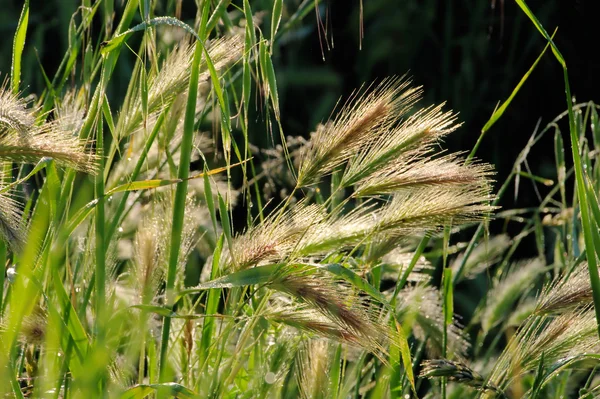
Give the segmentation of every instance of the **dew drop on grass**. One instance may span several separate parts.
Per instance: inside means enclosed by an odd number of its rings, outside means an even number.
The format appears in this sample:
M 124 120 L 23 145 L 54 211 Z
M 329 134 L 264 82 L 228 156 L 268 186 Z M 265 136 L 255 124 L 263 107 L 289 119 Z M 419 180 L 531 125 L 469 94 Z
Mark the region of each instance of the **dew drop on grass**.
M 276 377 L 275 373 L 271 372 L 267 372 L 265 375 L 264 379 L 267 384 L 272 384 L 275 382 L 276 378 Z
M 6 270 L 6 276 L 9 282 L 12 283 L 15 281 L 16 275 L 17 274 L 15 268 L 13 267 L 11 267 Z

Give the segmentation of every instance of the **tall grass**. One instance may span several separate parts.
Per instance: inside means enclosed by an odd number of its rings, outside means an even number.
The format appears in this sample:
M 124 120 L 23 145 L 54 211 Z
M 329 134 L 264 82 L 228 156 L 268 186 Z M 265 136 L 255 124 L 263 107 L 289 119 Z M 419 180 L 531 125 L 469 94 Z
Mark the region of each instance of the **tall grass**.
M 478 145 L 535 69 L 537 61 L 502 107 L 493 115 L 469 157 L 440 151 L 442 140 L 460 127 L 457 116 L 442 105 L 421 107 L 422 90 L 404 76 L 367 83 L 339 102 L 330 119 L 318 125 L 308 138 L 284 136 L 276 75 L 271 58 L 278 51 L 277 42 L 315 7 L 303 1 L 298 8 L 277 0 L 265 11 L 248 2 L 199 2 L 196 19 L 188 24 L 176 18 L 178 4 L 167 4 L 168 16 L 156 16 L 156 3 L 129 1 L 121 7 L 107 0 L 84 6 L 73 19 L 71 45 L 56 75 L 33 101 L 25 94 L 26 83 L 20 81 L 21 55 L 27 42 L 29 2 L 25 2 L 14 38 L 12 75 L 0 89 L 0 261 L 6 268 L 0 280 L 0 394 L 17 397 L 201 397 L 285 398 L 482 397 L 597 397 L 600 390 L 595 379 L 599 359 L 596 252 L 600 245 L 596 225 L 600 217 L 597 195 L 600 173 L 596 160 L 600 137 L 597 107 L 594 103 L 573 105 L 568 93 L 568 111 L 534 133 L 507 180 L 495 185 L 493 167 L 474 158 Z M 496 206 L 510 185 L 522 179 L 550 187 L 538 207 L 503 211 Z M 529 150 L 543 140 L 555 140 L 557 181 L 536 175 L 527 162 Z M 128 86 L 116 95 L 113 74 L 130 56 L 134 61 Z M 560 125 L 568 116 L 574 166 L 566 163 Z M 522 0 L 518 2 L 546 38 L 557 59 L 566 66 L 553 42 Z M 252 107 L 261 108 L 266 132 L 259 133 L 249 119 Z M 534 241 L 535 256 L 528 260 L 516 259 L 517 248 Z M 269 134 L 274 148 L 255 148 L 258 134 Z M 245 207 L 248 216 L 240 222 L 237 207 Z M 574 173 L 576 182 L 571 197 L 567 189 Z M 91 26 L 102 26 L 98 36 L 90 35 Z

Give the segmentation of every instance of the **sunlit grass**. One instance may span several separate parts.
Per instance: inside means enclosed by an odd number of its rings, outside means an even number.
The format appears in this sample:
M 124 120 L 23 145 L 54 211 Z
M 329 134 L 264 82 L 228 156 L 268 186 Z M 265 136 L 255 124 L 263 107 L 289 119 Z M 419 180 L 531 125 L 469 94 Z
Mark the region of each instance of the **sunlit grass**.
M 171 16 L 156 16 L 155 3 L 129 0 L 123 6 L 104 0 L 77 11 L 71 27 L 72 42 L 62 65 L 38 97 L 26 97 L 20 71 L 30 11 L 27 1 L 15 32 L 12 76 L 0 89 L 0 262 L 6 268 L 0 279 L 0 392 L 8 397 L 355 398 L 598 397 L 597 370 L 600 355 L 596 304 L 600 168 L 596 160 L 600 141 L 600 123 L 596 104 L 568 104 L 568 111 L 534 133 L 506 181 L 496 182 L 493 166 L 474 158 L 478 145 L 535 69 L 535 63 L 502 107 L 493 114 L 469 156 L 444 153 L 442 139 L 461 127 L 458 116 L 442 106 L 421 107 L 422 90 L 403 77 L 367 83 L 347 99 L 342 99 L 330 118 L 305 137 L 287 137 L 281 128 L 277 75 L 270 57 L 279 51 L 278 43 L 316 4 L 304 1 L 298 8 L 278 0 L 264 10 L 248 2 L 200 2 L 196 20 L 187 24 Z M 513 182 L 518 189 L 521 180 L 549 187 L 537 208 L 499 209 L 497 205 Z M 556 179 L 542 176 L 527 163 L 527 153 L 541 140 L 555 140 Z M 115 73 L 129 54 L 134 61 L 127 87 L 117 88 Z M 574 165 L 565 159 L 560 126 L 568 117 Z M 513 254 L 525 242 L 534 242 L 536 257 L 524 261 Z M 261 110 L 264 132 L 249 122 L 253 107 Z M 551 40 L 522 0 L 518 2 L 547 40 Z M 260 135 L 268 136 L 273 148 L 255 148 Z M 103 30 L 97 37 L 88 33 L 95 20 Z M 567 68 L 554 43 L 549 43 L 557 59 Z M 237 207 L 243 207 L 248 216 L 240 222 Z M 176 4 L 169 3 L 165 9 L 175 16 Z M 575 192 L 568 192 L 575 174 Z

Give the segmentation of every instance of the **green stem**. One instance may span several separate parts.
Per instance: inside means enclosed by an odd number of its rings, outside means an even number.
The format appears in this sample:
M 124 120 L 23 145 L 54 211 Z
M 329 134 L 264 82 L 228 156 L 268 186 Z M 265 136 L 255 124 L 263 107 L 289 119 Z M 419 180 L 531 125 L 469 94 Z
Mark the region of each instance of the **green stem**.
M 187 105 L 184 120 L 184 129 L 180 152 L 180 163 L 177 177 L 182 181 L 177 186 L 173 207 L 173 213 L 172 230 L 166 284 L 167 307 L 174 307 L 175 295 L 174 289 L 181 243 L 186 199 L 191 155 L 194 132 L 195 116 L 199 75 L 199 67 L 203 50 L 203 42 L 197 41 L 196 43 L 189 84 Z M 171 322 L 171 318 L 164 318 L 161 340 L 159 371 L 159 382 L 165 382 L 166 364 Z M 206 25 L 201 23 L 200 31 Z M 203 19 L 207 18 L 203 14 Z
M 584 174 L 581 157 L 579 153 L 579 140 L 575 123 L 571 94 L 566 65 L 563 65 L 565 87 L 569 116 L 569 124 L 572 150 L 576 179 L 577 196 L 578 196 L 584 235 L 585 247 L 588 263 L 588 267 L 593 296 L 594 307 L 596 315 L 597 326 L 599 337 L 600 335 L 600 277 L 598 273 L 597 261 L 594 242 L 594 238 L 589 211 L 588 197 L 586 192 Z
M 167 109 L 160 114 L 150 135 L 147 140 L 133 171 L 131 175 L 131 180 L 132 182 L 136 180 L 141 170 L 152 145 L 164 121 L 165 117 L 169 110 Z M 123 215 L 130 193 L 130 191 L 125 191 L 117 207 L 117 209 L 114 215 L 106 233 L 106 236 L 109 240 L 115 232 L 122 219 Z
M 95 217 L 96 246 L 95 250 L 96 260 L 95 272 L 96 308 L 96 318 L 95 323 L 96 339 L 100 346 L 104 340 L 104 330 L 103 326 L 104 318 L 104 311 L 106 299 L 105 292 L 106 270 L 105 236 L 104 189 L 104 158 L 100 157 L 98 174 L 96 175 L 95 194 L 98 202 L 96 206 Z M 97 145 L 99 149 L 103 149 L 103 141 L 102 116 L 99 114 L 97 130 Z

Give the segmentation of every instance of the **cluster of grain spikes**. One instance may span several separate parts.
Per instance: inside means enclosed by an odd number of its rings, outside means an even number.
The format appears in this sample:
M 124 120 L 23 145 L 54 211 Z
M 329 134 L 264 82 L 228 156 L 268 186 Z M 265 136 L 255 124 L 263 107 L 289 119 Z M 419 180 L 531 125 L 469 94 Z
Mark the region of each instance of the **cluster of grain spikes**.
M 391 326 L 392 313 L 386 304 L 379 305 L 362 290 L 320 269 L 320 265 L 350 254 L 356 264 L 380 265 L 384 256 L 405 243 L 406 238 L 438 229 L 450 223 L 455 224 L 478 221 L 492 213 L 491 167 L 477 162 L 466 163 L 457 155 L 436 156 L 435 145 L 439 139 L 457 128 L 455 114 L 442 112 L 441 105 L 413 113 L 412 108 L 421 96 L 420 88 L 411 88 L 409 80 L 392 78 L 355 93 L 344 105 L 333 121 L 322 124 L 298 152 L 297 189 L 317 185 L 327 174 L 337 173 L 338 186 L 324 204 L 309 204 L 310 196 L 296 202 L 291 200 L 293 195 L 262 221 L 233 238 L 231 245 L 224 249 L 219 266 L 221 275 L 246 272 L 251 268 L 274 264 L 282 265 L 266 286 L 288 297 L 288 301 L 279 303 L 262 316 L 269 320 L 288 325 L 318 336 L 335 340 L 371 353 L 386 364 L 388 349 L 399 342 Z M 459 357 L 465 356 L 468 346 L 459 326 L 453 324 L 450 328 L 450 350 Z M 440 338 L 431 349 L 439 353 L 441 345 L 441 330 L 437 322 L 441 313 L 441 306 L 437 300 L 431 310 L 440 314 L 432 316 L 432 323 L 421 319 L 425 335 L 433 332 Z M 353 186 L 354 191 L 334 207 L 328 205 L 334 196 Z M 352 262 L 343 264 L 352 269 Z
M 318 334 L 323 337 L 333 339 L 363 349 L 376 355 L 385 363 L 387 356 L 387 348 L 397 342 L 397 338 L 392 330 L 388 327 L 389 316 L 385 310 L 378 306 L 371 300 L 353 287 L 316 268 L 302 265 L 290 265 L 279 270 L 268 287 L 291 296 L 300 304 L 287 304 L 271 310 L 266 318 Z
M 95 175 L 97 168 L 97 156 L 90 151 L 87 142 L 79 137 L 84 117 L 83 106 L 73 93 L 68 93 L 54 112 L 42 114 L 38 108 L 29 105 L 29 101 L 10 91 L 5 83 L 0 88 L 0 162 L 6 163 L 29 164 L 52 160 L 59 165 Z M 25 234 L 18 204 L 10 192 L 16 184 L 11 184 L 11 176 L 2 176 L 0 184 L 0 239 L 5 240 L 14 251 L 22 249 Z
M 429 378 L 446 377 L 450 380 L 473 387 L 479 390 L 487 391 L 487 397 L 505 397 L 506 393 L 523 375 L 536 372 L 545 378 L 544 383 L 563 370 L 575 367 L 586 367 L 581 361 L 590 360 L 595 365 L 600 352 L 600 346 L 597 336 L 597 323 L 593 308 L 587 265 L 583 263 L 549 283 L 537 297 L 530 316 L 525 320 L 517 333 L 512 337 L 499 357 L 494 363 L 488 377 L 484 378 L 474 372 L 467 366 L 445 359 L 440 359 L 423 362 L 421 376 Z M 495 300 L 487 306 L 482 320 L 484 331 L 494 324 L 489 312 L 500 314 L 517 301 L 515 295 L 510 293 L 513 286 L 520 293 L 526 292 L 533 277 L 545 269 L 538 259 L 521 264 L 487 295 Z

